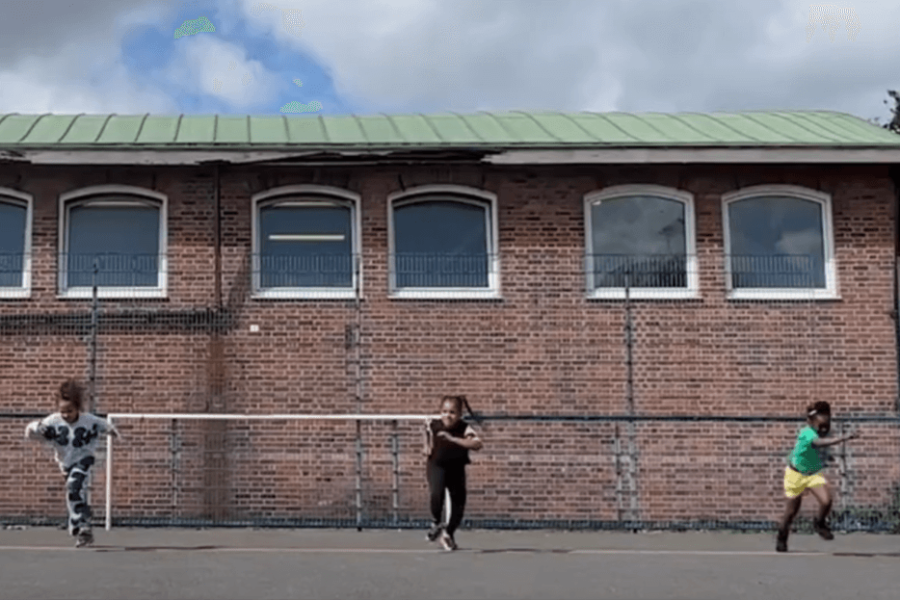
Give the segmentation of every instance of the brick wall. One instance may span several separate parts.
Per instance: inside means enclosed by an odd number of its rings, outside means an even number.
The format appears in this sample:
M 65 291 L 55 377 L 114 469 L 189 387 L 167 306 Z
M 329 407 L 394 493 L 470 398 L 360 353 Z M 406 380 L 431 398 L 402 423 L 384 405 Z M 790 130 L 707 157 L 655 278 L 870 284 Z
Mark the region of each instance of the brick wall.
M 892 312 L 894 246 L 893 189 L 884 167 L 643 166 L 509 168 L 384 166 L 376 168 L 245 168 L 222 171 L 222 298 L 230 320 L 220 336 L 209 334 L 215 315 L 177 316 L 168 326 L 123 322 L 100 328 L 97 393 L 101 412 L 158 412 L 355 413 L 357 402 L 346 329 L 360 319 L 364 411 L 420 413 L 434 412 L 443 393 L 466 393 L 477 410 L 497 414 L 626 414 L 625 303 L 584 299 L 584 193 L 614 185 L 642 182 L 675 187 L 694 193 L 701 299 L 634 301 L 634 407 L 639 415 L 800 415 L 807 402 L 824 398 L 835 404 L 836 414 L 894 414 L 897 362 Z M 632 440 L 636 451 L 633 489 L 629 487 L 627 456 L 615 453 L 616 424 L 497 422 L 485 429 L 486 448 L 470 469 L 471 518 L 526 520 L 628 519 L 633 495 L 638 519 L 769 520 L 779 515 L 782 456 L 790 450 L 795 424 L 693 423 L 637 423 L 632 437 L 625 422 L 618 425 L 622 454 Z M 164 423 L 123 424 L 129 439 L 116 457 L 116 516 L 207 514 L 215 502 L 220 517 L 320 515 L 324 518 L 353 516 L 355 450 L 353 425 L 297 424 L 206 426 Z M 38 324 L 38 315 L 87 311 L 90 302 L 56 299 L 58 194 L 84 186 L 112 183 L 149 187 L 168 195 L 169 294 L 167 300 L 103 301 L 103 310 L 112 313 L 130 307 L 168 311 L 214 308 L 215 220 L 211 168 L 111 168 L 23 167 L 0 165 L 0 185 L 34 194 L 32 299 L 0 301 L 0 316 L 25 315 L 31 326 L 0 325 L 0 411 L 16 414 L 52 411 L 51 394 L 63 377 L 88 375 L 88 330 L 78 324 Z M 364 298 L 359 311 L 351 301 L 254 300 L 248 296 L 251 194 L 273 187 L 302 183 L 337 186 L 361 194 Z M 840 301 L 741 302 L 725 299 L 721 194 L 765 182 L 799 185 L 831 193 Z M 387 298 L 387 195 L 399 189 L 449 182 L 497 193 L 502 300 L 399 300 Z M 41 449 L 20 442 L 25 419 L 0 418 L 0 449 L 25 481 L 0 498 L 0 516 L 62 515 L 61 482 Z M 849 450 L 846 473 L 829 472 L 847 496 L 838 502 L 870 506 L 887 502 L 900 470 L 896 427 L 872 425 Z M 389 426 L 365 425 L 365 494 L 370 513 L 390 514 L 392 485 Z M 401 512 L 419 519 L 427 514 L 418 429 L 401 423 Z M 98 470 L 94 484 L 96 504 L 104 475 Z

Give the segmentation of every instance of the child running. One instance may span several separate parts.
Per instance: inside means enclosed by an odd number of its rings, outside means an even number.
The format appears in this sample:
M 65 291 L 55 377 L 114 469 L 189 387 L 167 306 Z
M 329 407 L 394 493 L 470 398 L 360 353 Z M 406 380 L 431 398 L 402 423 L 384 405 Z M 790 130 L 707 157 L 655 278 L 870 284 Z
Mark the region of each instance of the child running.
M 794 448 L 788 459 L 788 465 L 785 470 L 784 487 L 787 500 L 784 514 L 781 520 L 777 538 L 776 551 L 787 552 L 787 541 L 793 519 L 799 511 L 803 493 L 808 489 L 816 498 L 820 504 L 818 516 L 814 522 L 814 529 L 819 536 L 826 540 L 830 540 L 834 537 L 826 521 L 832 506 L 831 496 L 826 480 L 819 472 L 824 468 L 817 449 L 837 444 L 860 437 L 855 432 L 843 437 L 827 440 L 821 439 L 829 434 L 831 417 L 829 402 L 819 401 L 808 407 L 807 412 L 808 425 L 800 431 Z
M 76 538 L 76 547 L 83 547 L 93 542 L 90 520 L 91 510 L 86 499 L 85 483 L 91 466 L 95 463 L 94 451 L 100 434 L 108 434 L 118 437 L 118 431 L 107 421 L 83 411 L 83 394 L 81 386 L 73 378 L 61 383 L 56 399 L 58 411 L 38 421 L 31 422 L 26 428 L 26 438 L 40 440 L 53 446 L 56 460 L 66 478 L 66 498 L 68 513 L 68 533 Z
M 455 550 L 457 546 L 453 535 L 462 522 L 466 499 L 465 467 L 469 462 L 469 450 L 479 451 L 484 445 L 471 426 L 461 420 L 463 406 L 474 417 L 465 396 L 443 396 L 441 404 L 441 419 L 426 421 L 425 453 L 428 457 L 426 471 L 430 494 L 430 508 L 434 523 L 427 535 L 427 539 L 432 542 L 438 539 L 445 550 Z M 444 506 L 445 489 L 449 492 L 450 502 L 450 516 L 446 523 L 441 523 Z

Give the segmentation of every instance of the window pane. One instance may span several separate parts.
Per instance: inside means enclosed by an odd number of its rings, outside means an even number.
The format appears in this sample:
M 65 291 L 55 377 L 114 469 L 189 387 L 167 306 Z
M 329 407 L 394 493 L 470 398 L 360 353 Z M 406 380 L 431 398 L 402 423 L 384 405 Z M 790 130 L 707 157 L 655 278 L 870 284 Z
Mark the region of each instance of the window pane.
M 666 287 L 686 287 L 687 281 L 685 222 L 685 204 L 678 201 L 648 196 L 635 196 L 608 200 L 592 205 L 591 216 L 594 283 L 596 288 L 626 286 L 626 279 L 631 287 L 653 288 Z
M 23 275 L 25 240 L 26 218 L 26 208 L 22 205 L 0 202 L 0 287 L 21 287 L 23 283 Z
M 92 286 L 94 260 L 98 262 L 98 273 L 96 282 L 98 286 L 129 286 L 156 287 L 158 283 L 159 261 L 159 208 L 146 206 L 75 206 L 70 209 L 68 227 L 68 287 Z
M 394 211 L 395 267 L 397 287 L 488 287 L 489 262 L 487 237 L 486 208 L 478 205 L 449 201 L 428 201 L 396 207 Z
M 825 288 L 825 279 L 823 225 L 822 205 L 816 202 L 788 197 L 761 197 L 734 202 L 728 205 L 732 282 L 733 288 Z
M 260 288 L 284 287 L 352 287 L 353 275 L 352 234 L 352 213 L 348 206 L 297 207 L 275 206 L 263 207 L 260 211 Z

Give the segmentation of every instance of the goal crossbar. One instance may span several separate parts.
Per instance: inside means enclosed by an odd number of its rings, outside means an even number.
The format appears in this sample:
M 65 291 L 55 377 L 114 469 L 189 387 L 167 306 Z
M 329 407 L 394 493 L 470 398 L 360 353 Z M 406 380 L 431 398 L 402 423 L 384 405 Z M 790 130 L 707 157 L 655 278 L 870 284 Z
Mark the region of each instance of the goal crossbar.
M 441 415 L 383 414 L 289 414 L 255 415 L 224 413 L 220 414 L 208 413 L 109 413 L 106 419 L 111 420 L 127 418 L 132 419 L 183 419 L 206 420 L 338 420 L 355 421 L 432 420 L 438 419 Z
M 280 414 L 262 415 L 258 414 L 208 413 L 108 413 L 106 417 L 111 425 L 117 420 L 132 419 L 136 420 L 155 419 L 178 420 L 264 420 L 275 421 L 279 420 L 314 421 L 426 421 L 439 419 L 441 415 L 401 414 Z M 112 493 L 113 437 L 107 437 L 106 452 L 105 511 L 105 528 L 108 532 L 111 528 L 112 518 L 111 509 Z

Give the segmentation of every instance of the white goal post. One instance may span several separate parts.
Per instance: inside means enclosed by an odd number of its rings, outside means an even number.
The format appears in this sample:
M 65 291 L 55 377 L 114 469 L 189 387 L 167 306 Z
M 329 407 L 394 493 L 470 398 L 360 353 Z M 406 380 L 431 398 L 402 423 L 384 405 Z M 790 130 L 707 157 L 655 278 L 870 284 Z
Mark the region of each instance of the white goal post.
M 256 420 L 277 421 L 281 420 L 306 421 L 349 421 L 358 423 L 364 421 L 427 421 L 440 419 L 440 415 L 390 414 L 267 414 L 263 415 L 215 413 L 109 413 L 106 417 L 109 422 L 114 425 L 116 421 L 129 420 L 163 419 L 170 420 L 196 420 L 237 421 Z M 113 458 L 113 437 L 108 435 L 106 450 L 105 513 L 105 530 L 110 531 L 112 522 L 112 480 Z

